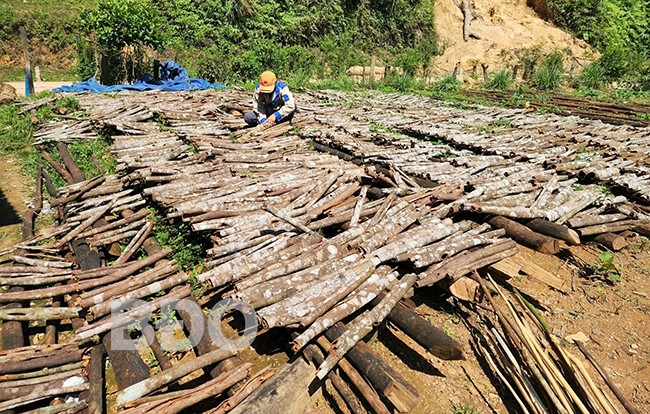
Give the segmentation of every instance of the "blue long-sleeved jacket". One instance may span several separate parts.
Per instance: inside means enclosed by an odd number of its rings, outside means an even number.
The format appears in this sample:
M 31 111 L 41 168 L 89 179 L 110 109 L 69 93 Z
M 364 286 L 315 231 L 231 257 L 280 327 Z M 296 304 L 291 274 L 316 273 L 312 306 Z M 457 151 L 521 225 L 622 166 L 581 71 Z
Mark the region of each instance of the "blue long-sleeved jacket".
M 260 92 L 260 84 L 257 85 L 253 96 L 253 110 L 257 115 L 260 124 L 266 121 L 268 116 L 275 115 L 277 123 L 295 111 L 296 107 L 295 101 L 287 85 L 280 81 L 277 81 L 273 93 L 264 93 Z

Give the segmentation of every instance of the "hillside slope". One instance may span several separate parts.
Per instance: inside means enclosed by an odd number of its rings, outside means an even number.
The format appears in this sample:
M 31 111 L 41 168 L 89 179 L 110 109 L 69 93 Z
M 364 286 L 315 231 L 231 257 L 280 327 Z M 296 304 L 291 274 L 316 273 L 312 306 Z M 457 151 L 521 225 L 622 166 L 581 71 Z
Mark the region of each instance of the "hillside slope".
M 444 54 L 435 58 L 432 67 L 434 74 L 443 76 L 451 74 L 458 61 L 461 65 L 461 71 L 458 78 L 471 83 L 470 75 L 473 67 L 477 65 L 479 74 L 481 63 L 489 64 L 488 72 L 493 73 L 501 69 L 510 68 L 519 62 L 519 55 L 527 50 L 538 49 L 544 56 L 558 49 L 565 52 L 567 70 L 571 60 L 575 63 L 575 70 L 579 71 L 594 60 L 599 55 L 587 43 L 574 37 L 541 18 L 532 8 L 528 6 L 526 0 L 472 0 L 474 18 L 471 25 L 472 31 L 480 35 L 482 39 L 463 40 L 463 13 L 453 0 L 435 0 L 436 28 Z

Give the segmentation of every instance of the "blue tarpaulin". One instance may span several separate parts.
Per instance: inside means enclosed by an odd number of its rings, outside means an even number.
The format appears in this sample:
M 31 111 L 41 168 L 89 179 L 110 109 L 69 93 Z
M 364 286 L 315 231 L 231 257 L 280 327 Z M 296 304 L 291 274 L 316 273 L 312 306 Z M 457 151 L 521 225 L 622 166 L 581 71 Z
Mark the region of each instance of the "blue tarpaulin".
M 69 86 L 63 86 L 53 89 L 52 92 L 83 92 L 88 91 L 96 93 L 124 91 L 141 91 L 150 90 L 173 91 L 184 91 L 213 88 L 221 88 L 226 87 L 222 84 L 214 83 L 210 83 L 205 80 L 196 78 L 190 78 L 185 69 L 175 62 L 170 60 L 162 63 L 160 67 L 161 77 L 157 80 L 148 75 L 141 76 L 134 84 L 110 85 L 101 85 L 94 77 L 82 82 L 76 82 Z

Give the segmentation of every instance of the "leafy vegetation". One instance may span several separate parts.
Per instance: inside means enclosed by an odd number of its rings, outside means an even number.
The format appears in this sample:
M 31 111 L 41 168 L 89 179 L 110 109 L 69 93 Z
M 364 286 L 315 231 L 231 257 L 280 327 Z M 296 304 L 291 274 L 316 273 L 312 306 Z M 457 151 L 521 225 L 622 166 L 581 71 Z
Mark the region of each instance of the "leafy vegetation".
M 561 52 L 555 51 L 546 57 L 543 62 L 542 66 L 539 71 L 534 73 L 532 81 L 532 86 L 541 91 L 552 91 L 558 88 L 562 81 L 562 77 L 564 73 L 563 60 L 562 62 L 563 56 Z
M 600 76 L 607 81 L 619 80 L 625 83 L 628 88 L 650 90 L 650 65 L 648 52 L 650 48 L 650 3 L 643 0 L 549 0 L 547 3 L 553 15 L 555 22 L 598 49 L 603 55 L 587 73 L 584 78 L 578 80 L 578 84 L 583 86 L 587 80 L 595 81 Z
M 490 78 L 484 85 L 486 89 L 499 90 L 505 90 L 511 87 L 514 83 L 514 79 L 511 71 L 504 69 L 498 72 L 492 76 Z
M 203 260 L 202 257 L 205 250 L 204 240 L 193 233 L 187 224 L 183 223 L 174 223 L 169 221 L 157 211 L 154 208 L 152 217 L 155 224 L 155 230 L 154 235 L 159 244 L 164 248 L 170 248 L 173 250 L 172 257 L 178 264 L 181 270 L 186 270 L 192 272 L 201 268 Z M 192 290 L 197 290 L 198 286 L 192 285 Z
M 461 404 L 463 405 L 452 403 L 451 412 L 451 414 L 477 414 L 477 409 L 469 404 Z
M 620 281 L 621 278 L 619 270 L 613 262 L 614 256 L 610 251 L 604 251 L 598 255 L 599 262 L 593 264 L 594 269 L 597 274 L 605 276 L 614 281 Z
M 83 115 L 79 110 L 77 100 L 72 97 L 63 97 L 50 104 L 40 107 L 34 115 L 27 113 L 19 115 L 19 107 L 12 105 L 0 105 L 0 156 L 10 156 L 18 159 L 22 164 L 24 173 L 31 178 L 36 176 L 39 163 L 50 175 L 56 188 L 66 185 L 66 183 L 50 165 L 42 160 L 40 150 L 46 150 L 54 160 L 61 161 L 60 155 L 55 143 L 46 144 L 38 149 L 34 147 L 33 134 L 38 124 L 51 120 L 55 114 L 60 113 Z M 86 177 L 96 176 L 100 173 L 93 158 L 101 165 L 105 172 L 111 173 L 115 171 L 115 161 L 108 151 L 111 141 L 110 135 L 104 134 L 100 138 L 85 142 L 76 142 L 68 145 L 68 149 L 79 167 Z M 34 97 L 37 98 L 43 97 L 43 93 Z
M 260 1 L 256 0 L 83 0 L 76 2 L 64 0 L 59 8 L 51 0 L 34 7 L 27 7 L 17 0 L 9 0 L 7 5 L 0 6 L 0 41 L 9 40 L 16 50 L 18 46 L 18 26 L 26 25 L 32 43 L 46 45 L 53 52 L 66 48 L 72 52 L 76 49 L 80 75 L 85 78 L 96 73 L 95 50 L 102 53 L 112 68 L 117 68 L 114 78 L 132 79 L 142 73 L 153 57 L 171 58 L 180 62 L 188 69 L 189 74 L 220 82 L 242 82 L 256 77 L 263 69 L 272 68 L 284 79 L 300 81 L 312 78 L 336 78 L 352 65 L 368 64 L 371 54 L 390 64 L 401 61 L 412 74 L 427 67 L 431 57 L 438 52 L 435 34 L 432 2 L 421 0 L 404 0 L 351 2 L 347 0 L 286 2 L 281 0 Z

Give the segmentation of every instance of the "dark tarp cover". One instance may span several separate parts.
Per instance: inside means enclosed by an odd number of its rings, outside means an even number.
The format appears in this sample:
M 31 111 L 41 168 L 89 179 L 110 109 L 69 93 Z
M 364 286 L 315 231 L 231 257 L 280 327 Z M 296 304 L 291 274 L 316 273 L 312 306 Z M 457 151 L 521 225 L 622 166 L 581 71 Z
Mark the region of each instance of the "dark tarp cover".
M 194 78 L 190 78 L 185 69 L 175 62 L 170 60 L 162 63 L 160 67 L 160 79 L 156 80 L 152 76 L 148 75 L 141 76 L 134 84 L 110 85 L 101 85 L 94 77 L 82 82 L 76 82 L 69 86 L 63 86 L 53 89 L 52 92 L 83 92 L 88 91 L 96 93 L 124 91 L 143 91 L 150 90 L 173 91 L 184 91 L 214 88 L 221 88 L 226 87 L 222 84 L 210 83 L 202 79 Z

